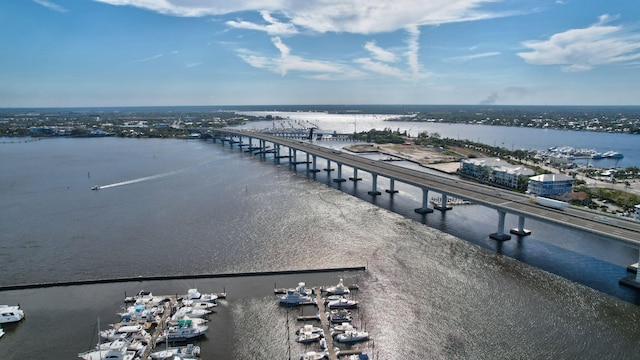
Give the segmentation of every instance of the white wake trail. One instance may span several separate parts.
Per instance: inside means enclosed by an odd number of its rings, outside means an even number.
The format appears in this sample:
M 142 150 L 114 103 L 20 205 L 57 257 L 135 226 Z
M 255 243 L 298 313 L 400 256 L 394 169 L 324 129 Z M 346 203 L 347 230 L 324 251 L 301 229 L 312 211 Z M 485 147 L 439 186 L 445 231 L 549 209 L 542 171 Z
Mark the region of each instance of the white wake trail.
M 165 173 L 150 176 L 134 179 L 116 183 L 105 185 L 101 185 L 97 187 L 100 189 L 105 189 L 120 186 L 133 184 L 145 181 L 158 179 L 176 174 L 184 170 L 178 170 Z

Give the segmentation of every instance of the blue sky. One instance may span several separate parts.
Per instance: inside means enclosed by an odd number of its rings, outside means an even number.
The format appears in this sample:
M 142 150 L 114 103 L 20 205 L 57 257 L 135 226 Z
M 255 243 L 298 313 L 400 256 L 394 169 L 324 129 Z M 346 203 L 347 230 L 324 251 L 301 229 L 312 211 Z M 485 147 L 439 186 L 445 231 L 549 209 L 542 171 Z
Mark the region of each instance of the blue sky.
M 635 0 L 320 0 L 5 0 L 0 3 L 0 107 L 56 107 L 186 105 L 344 104 L 484 104 L 513 105 L 640 105 L 640 8 Z

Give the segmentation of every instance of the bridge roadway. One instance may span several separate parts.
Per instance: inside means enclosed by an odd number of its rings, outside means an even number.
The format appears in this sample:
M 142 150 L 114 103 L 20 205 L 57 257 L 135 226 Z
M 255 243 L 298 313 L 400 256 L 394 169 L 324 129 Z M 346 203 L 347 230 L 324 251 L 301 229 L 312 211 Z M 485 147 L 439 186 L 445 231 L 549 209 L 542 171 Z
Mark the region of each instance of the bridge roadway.
M 314 167 L 316 157 L 321 157 L 340 166 L 344 165 L 370 173 L 374 178 L 372 194 L 376 194 L 376 176 L 386 177 L 393 181 L 398 181 L 418 187 L 423 190 L 423 199 L 422 210 L 426 209 L 428 204 L 427 193 L 432 190 L 446 196 L 467 200 L 473 203 L 496 209 L 499 216 L 497 233 L 491 236 L 498 240 L 506 240 L 510 237 L 504 234 L 504 217 L 507 213 L 519 216 L 519 227 L 516 232 L 523 233 L 524 219 L 529 218 L 544 222 L 572 228 L 596 234 L 636 249 L 640 250 L 640 223 L 622 218 L 612 217 L 575 207 L 569 207 L 563 210 L 546 207 L 533 203 L 528 196 L 468 181 L 440 176 L 394 165 L 390 162 L 371 160 L 361 156 L 331 149 L 304 141 L 292 140 L 239 129 L 225 129 L 214 131 L 228 137 L 239 137 L 241 142 L 243 137 L 260 140 L 263 147 L 265 142 L 270 142 L 278 149 L 283 146 L 296 151 L 302 151 L 314 157 Z

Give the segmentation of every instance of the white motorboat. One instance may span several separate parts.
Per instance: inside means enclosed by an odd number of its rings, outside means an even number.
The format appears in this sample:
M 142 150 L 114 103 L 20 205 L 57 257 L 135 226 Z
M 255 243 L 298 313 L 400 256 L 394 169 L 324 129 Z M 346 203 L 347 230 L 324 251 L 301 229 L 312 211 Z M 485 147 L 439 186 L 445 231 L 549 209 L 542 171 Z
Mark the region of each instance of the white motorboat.
M 195 318 L 193 317 L 202 318 L 208 317 L 206 316 L 212 312 L 205 309 L 193 308 L 189 306 L 185 306 L 177 309 L 175 313 L 172 317 L 172 320 L 177 320 L 181 319 L 185 317 Z
M 279 297 L 280 304 L 290 306 L 295 306 L 300 305 L 306 303 L 312 303 L 312 298 L 308 295 L 304 295 L 300 293 L 293 289 L 288 289 L 286 294 Z
M 344 298 L 338 298 L 340 299 L 333 300 L 328 302 L 327 307 L 330 309 L 347 309 L 356 308 L 358 305 L 358 301 L 350 299 Z
M 304 354 L 300 357 L 300 360 L 319 360 L 328 358 L 328 354 L 325 352 L 321 352 L 323 353 L 313 351 L 309 351 Z
M 197 338 L 205 335 L 208 329 L 208 325 L 194 323 L 190 318 L 186 320 L 179 320 L 177 325 L 171 325 L 164 333 L 164 337 L 169 341 L 184 341 Z
M 124 326 L 120 326 L 117 328 L 112 328 L 100 331 L 99 334 L 100 338 L 109 341 L 114 341 L 120 339 L 139 340 L 147 344 L 151 339 L 151 335 L 145 330 L 143 326 L 139 325 L 126 325 Z
M 122 338 L 113 341 L 100 344 L 97 347 L 98 350 L 107 350 L 112 347 L 114 343 L 123 342 L 126 344 L 127 350 L 131 351 L 135 351 L 138 355 L 145 351 L 146 345 L 143 341 L 134 339 L 130 340 L 128 339 Z
M 0 305 L 0 323 L 8 323 L 21 321 L 24 317 L 24 313 L 20 306 Z
M 348 330 L 343 333 L 339 334 L 335 336 L 336 341 L 343 343 L 350 343 L 364 341 L 368 340 L 369 336 L 368 332 L 363 331 L 359 331 L 354 329 L 355 330 Z
M 332 327 L 332 332 L 335 334 L 339 333 L 343 333 L 350 330 L 356 330 L 356 327 L 350 323 L 346 322 L 339 324 Z
M 340 324 L 346 322 L 350 322 L 353 320 L 352 315 L 350 311 L 345 309 L 336 309 L 326 313 L 328 319 L 331 323 L 336 324 Z
M 195 300 L 184 299 L 183 298 L 182 303 L 183 306 L 187 306 L 198 309 L 210 310 L 214 307 L 218 307 L 216 302 L 211 302 Z
M 329 295 L 347 295 L 350 293 L 350 289 L 346 286 L 343 283 L 343 279 L 340 279 L 337 285 L 328 287 L 323 290 Z
M 151 353 L 151 358 L 156 360 L 174 359 L 177 355 L 180 359 L 186 356 L 195 357 L 200 357 L 200 347 L 189 343 L 186 347 L 173 347 Z
M 306 332 L 302 332 L 296 336 L 296 341 L 300 343 L 309 343 L 317 341 L 321 338 L 321 334 L 320 333 Z
M 107 359 L 112 360 L 131 360 L 135 359 L 137 355 L 135 351 L 128 350 L 128 342 L 124 340 L 110 342 L 108 349 L 103 349 L 99 347 L 95 350 L 90 351 L 78 354 L 78 357 L 85 360 L 102 360 Z
M 188 289 L 187 296 L 187 300 L 198 300 L 204 302 L 214 302 L 218 299 L 217 295 L 212 293 L 210 294 L 202 294 L 198 292 L 197 288 L 192 288 L 194 289 Z
M 296 330 L 296 334 L 299 334 L 304 332 L 319 333 L 323 333 L 323 329 L 320 327 L 314 326 L 310 324 L 307 324 L 302 327 Z

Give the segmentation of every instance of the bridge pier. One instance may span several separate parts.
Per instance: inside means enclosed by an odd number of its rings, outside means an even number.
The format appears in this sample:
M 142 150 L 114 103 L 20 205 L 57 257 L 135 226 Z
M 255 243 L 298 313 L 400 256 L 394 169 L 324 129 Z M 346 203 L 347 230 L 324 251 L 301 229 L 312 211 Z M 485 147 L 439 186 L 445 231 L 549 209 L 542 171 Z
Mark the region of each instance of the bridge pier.
M 428 214 L 433 212 L 433 209 L 429 208 L 428 205 L 428 195 L 429 189 L 425 188 L 422 188 L 423 198 L 422 203 L 422 207 L 420 208 L 414 209 L 415 212 L 423 215 Z
M 395 188 L 395 181 L 392 177 L 390 180 L 390 188 L 386 190 L 385 191 L 390 194 L 398 193 L 397 189 L 396 191 Z
M 356 182 L 361 180 L 363 179 L 357 176 L 358 170 L 357 168 L 354 168 L 354 172 L 352 177 L 349 177 L 349 180 L 353 181 L 357 181 Z
M 498 229 L 496 233 L 494 233 L 490 234 L 490 238 L 499 241 L 506 241 L 511 239 L 511 236 L 504 233 L 504 227 L 505 221 L 506 211 L 498 209 L 499 218 L 498 225 Z
M 307 173 L 309 172 L 310 168 L 310 156 L 308 152 L 306 154 L 306 169 Z
M 346 181 L 346 179 L 342 178 L 342 163 L 337 163 L 338 171 L 337 178 L 333 179 L 334 182 L 341 183 Z
M 316 173 L 320 171 L 321 170 L 317 169 L 317 157 L 316 155 L 312 155 L 312 163 L 313 165 L 311 170 L 309 170 L 313 173 Z
M 327 159 L 327 167 L 324 169 L 322 170 L 329 172 L 333 171 L 335 169 L 331 168 L 331 160 Z
M 381 195 L 381 192 L 377 191 L 377 174 L 372 173 L 372 190 L 368 192 L 368 194 L 374 196 Z
M 510 229 L 510 233 L 513 234 L 520 236 L 527 236 L 531 234 L 530 230 L 524 228 L 525 217 L 523 216 L 519 216 L 518 225 L 518 226 L 519 227 Z
M 275 146 L 274 161 L 275 164 L 279 164 L 280 162 L 280 144 L 276 144 Z

